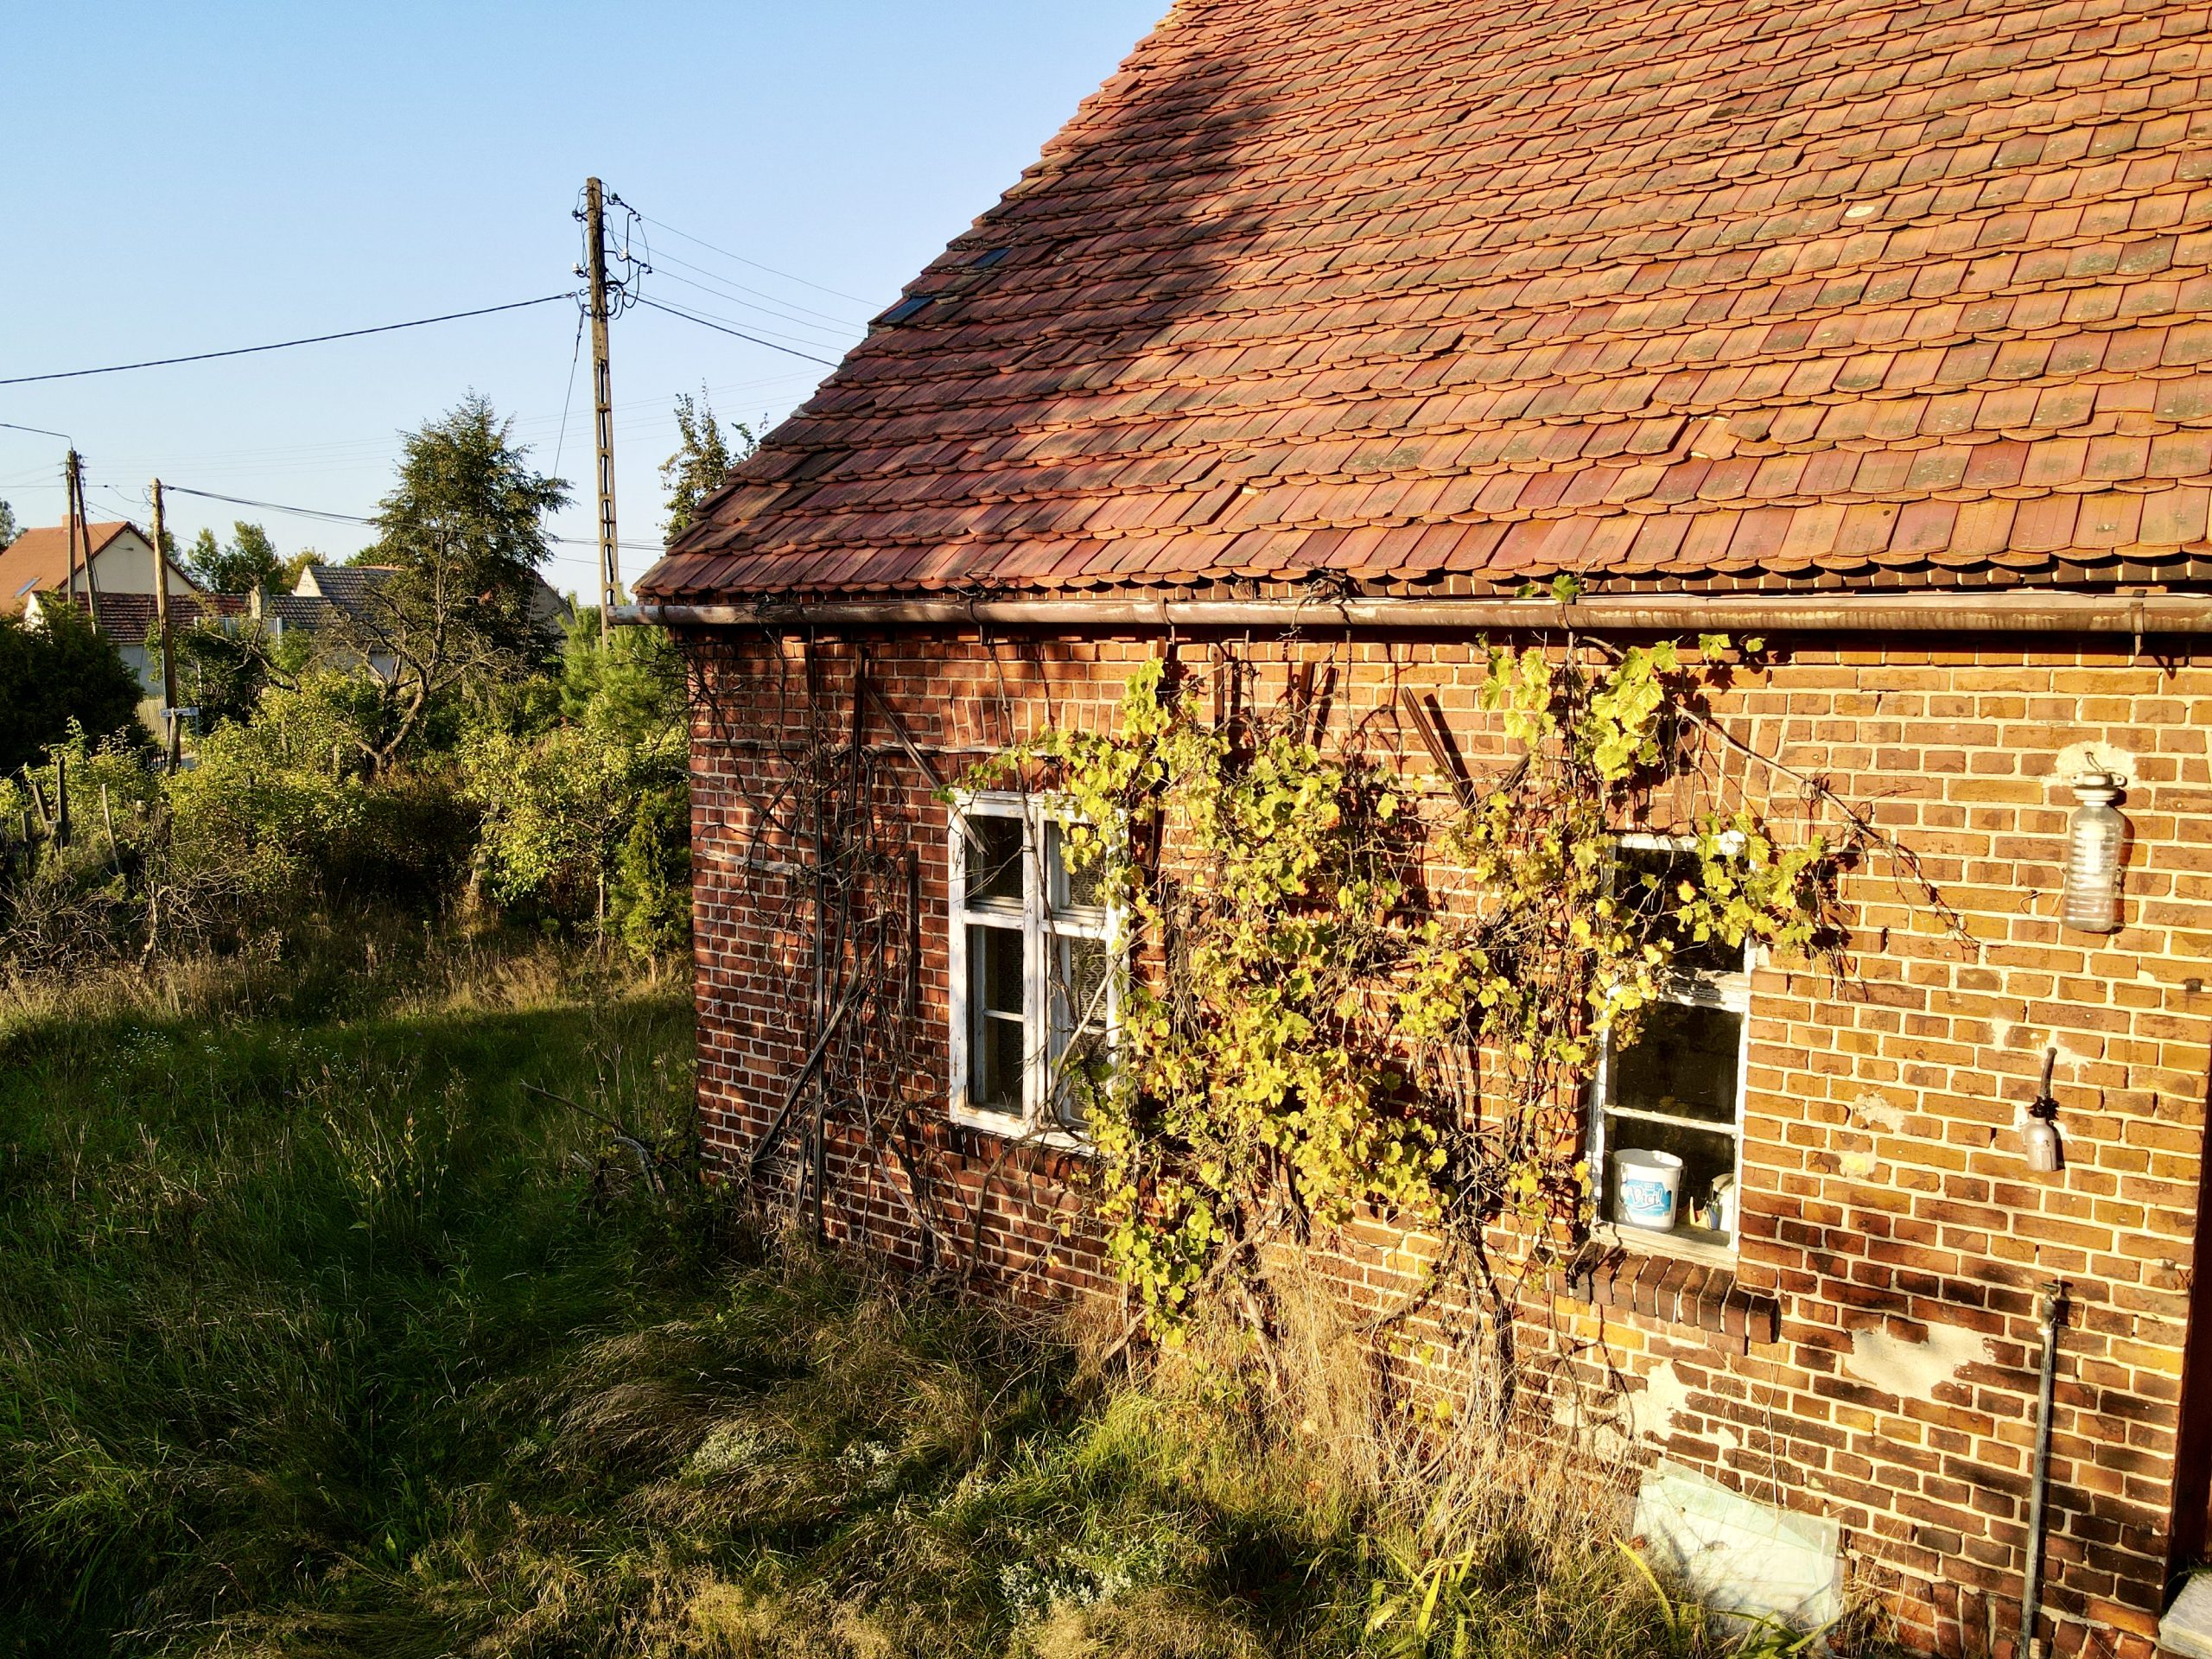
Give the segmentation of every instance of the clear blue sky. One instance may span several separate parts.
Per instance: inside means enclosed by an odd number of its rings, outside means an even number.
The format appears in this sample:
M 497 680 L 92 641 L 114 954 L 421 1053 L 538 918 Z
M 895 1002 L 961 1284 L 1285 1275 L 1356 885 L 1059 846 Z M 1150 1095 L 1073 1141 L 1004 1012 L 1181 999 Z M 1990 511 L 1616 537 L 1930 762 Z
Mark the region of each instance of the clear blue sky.
M 579 237 L 569 213 L 592 172 L 643 213 L 814 289 L 647 227 L 662 264 L 646 292 L 834 358 L 923 264 L 988 205 L 1166 8 L 1166 0 L 947 0 L 930 5 L 820 0 L 803 4 L 19 6 L 9 22 L 10 257 L 0 265 L 0 378 L 229 347 L 525 298 L 571 287 Z M 588 342 L 561 441 L 576 315 L 550 307 L 404 333 L 220 362 L 0 390 L 0 420 L 69 433 L 85 454 L 93 517 L 142 516 L 148 478 L 258 499 L 363 515 L 389 485 L 397 434 L 479 390 L 578 491 L 560 531 L 592 536 Z M 619 509 L 624 542 L 658 543 L 674 394 L 706 385 L 722 416 L 779 419 L 827 370 L 642 309 L 614 326 Z M 0 493 L 26 526 L 60 521 L 60 442 L 0 429 Z M 365 530 L 171 497 L 170 521 L 182 536 L 241 517 L 263 521 L 283 553 L 308 544 L 341 557 L 365 543 Z M 565 546 L 550 578 L 589 593 L 593 553 Z M 652 556 L 625 552 L 626 578 Z

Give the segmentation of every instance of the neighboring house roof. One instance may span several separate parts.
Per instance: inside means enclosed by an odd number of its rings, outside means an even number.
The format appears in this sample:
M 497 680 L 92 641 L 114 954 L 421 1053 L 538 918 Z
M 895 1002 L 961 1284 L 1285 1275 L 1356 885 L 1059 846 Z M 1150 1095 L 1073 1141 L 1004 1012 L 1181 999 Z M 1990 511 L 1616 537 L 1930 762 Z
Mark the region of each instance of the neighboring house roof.
M 99 601 L 99 620 L 102 630 L 120 645 L 137 646 L 146 644 L 157 630 L 156 601 L 153 594 L 102 594 Z M 177 629 L 188 627 L 205 616 L 233 616 L 245 613 L 249 603 L 244 596 L 229 594 L 171 594 L 170 601 L 172 627 Z M 73 601 L 80 610 L 89 608 L 88 598 L 80 591 Z
M 1571 571 L 1618 587 L 2190 583 L 2212 579 L 2212 45 L 2200 10 L 2168 3 L 1712 0 L 1514 6 L 1454 0 L 1184 0 L 1001 200 L 947 250 L 636 585 L 645 596 L 1176 584 L 1318 575 L 1488 593 Z
M 69 537 L 66 525 L 26 530 L 0 552 L 0 611 L 18 610 L 31 592 L 67 587 L 70 571 Z M 96 558 L 114 541 L 126 533 L 147 539 L 129 522 L 89 523 L 86 527 L 91 557 Z M 103 588 L 103 606 L 107 596 Z
M 276 593 L 267 595 L 264 601 L 264 611 L 281 630 L 296 628 L 311 633 L 328 626 L 337 614 L 337 608 L 329 600 L 309 594 Z
M 330 565 L 312 562 L 305 566 L 295 585 L 295 594 L 326 601 L 348 614 L 359 614 L 365 603 L 397 573 L 394 567 L 371 565 Z
M 332 565 L 312 562 L 303 567 L 291 595 L 272 595 L 270 602 L 285 626 L 313 629 L 327 624 L 334 610 L 359 618 L 377 591 L 397 574 L 394 567 L 372 565 Z M 569 605 L 538 575 L 532 571 L 528 609 L 532 621 L 556 634 L 572 613 Z

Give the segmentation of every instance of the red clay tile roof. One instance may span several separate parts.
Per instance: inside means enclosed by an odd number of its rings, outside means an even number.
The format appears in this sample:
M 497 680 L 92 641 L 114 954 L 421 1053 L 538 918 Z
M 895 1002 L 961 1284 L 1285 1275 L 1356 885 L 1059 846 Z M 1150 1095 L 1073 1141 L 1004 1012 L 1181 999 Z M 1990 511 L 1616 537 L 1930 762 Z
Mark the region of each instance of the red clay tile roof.
M 41 527 L 23 531 L 0 552 L 0 611 L 18 611 L 31 592 L 67 586 L 70 569 L 70 550 L 67 525 Z M 92 557 L 96 557 L 118 537 L 128 531 L 137 535 L 137 528 L 125 521 L 86 524 Z
M 102 594 L 99 609 L 100 628 L 120 646 L 146 645 L 156 636 L 158 622 L 155 594 L 150 593 Z M 170 607 L 173 628 L 188 627 L 203 616 L 233 616 L 245 614 L 249 601 L 242 595 L 203 594 L 193 595 L 172 593 Z M 80 590 L 73 601 L 79 609 L 89 609 L 89 597 Z
M 738 473 L 637 588 L 650 597 L 1297 580 L 1319 573 L 1491 590 L 1568 570 L 1619 585 L 2212 582 L 2212 35 L 2205 7 L 2134 0 L 1185 0 L 1067 125 L 1020 181 L 909 289 L 938 302 L 872 334 Z

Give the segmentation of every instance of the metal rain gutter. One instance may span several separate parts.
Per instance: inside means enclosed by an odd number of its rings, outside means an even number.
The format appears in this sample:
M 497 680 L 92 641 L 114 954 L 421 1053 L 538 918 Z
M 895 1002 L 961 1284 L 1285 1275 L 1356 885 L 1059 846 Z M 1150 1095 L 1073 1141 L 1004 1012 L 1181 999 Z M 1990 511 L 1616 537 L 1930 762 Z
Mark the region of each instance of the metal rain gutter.
M 1563 602 L 1548 599 L 1326 599 L 1224 601 L 1166 598 L 949 600 L 836 600 L 725 604 L 646 601 L 614 609 L 616 624 L 760 628 L 783 632 L 906 628 L 1089 631 L 1247 630 L 1462 632 L 1572 629 L 1588 632 L 1660 632 L 1742 631 L 1965 634 L 2092 633 L 2142 637 L 2212 633 L 2212 594 L 2094 594 L 2047 590 L 1983 592 L 1924 591 L 1798 597 L 1763 594 L 1593 594 Z

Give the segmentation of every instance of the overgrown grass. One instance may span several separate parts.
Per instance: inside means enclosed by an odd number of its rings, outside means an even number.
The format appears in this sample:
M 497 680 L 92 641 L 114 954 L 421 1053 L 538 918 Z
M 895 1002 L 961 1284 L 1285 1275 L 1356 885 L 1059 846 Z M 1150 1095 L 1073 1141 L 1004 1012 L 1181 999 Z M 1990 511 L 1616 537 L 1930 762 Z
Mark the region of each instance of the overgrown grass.
M 0 1654 L 892 1656 L 1651 1656 L 1719 1651 L 1726 1635 L 1650 1593 L 1593 1510 L 1564 1525 L 1561 1495 L 1497 1490 L 1446 1515 L 1401 1516 L 1255 1409 L 1224 1368 L 1186 1359 L 1141 1388 L 1089 1380 L 1060 1333 L 747 1234 L 723 1200 L 680 1179 L 689 1105 L 690 1011 L 682 989 L 623 984 L 543 948 L 436 945 L 405 931 L 327 937 L 291 958 L 0 996 Z M 662 1193 L 601 1121 L 618 1120 L 674 1160 Z

